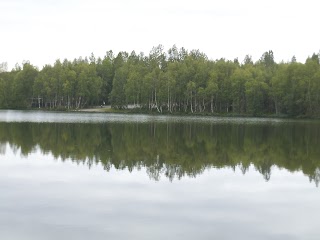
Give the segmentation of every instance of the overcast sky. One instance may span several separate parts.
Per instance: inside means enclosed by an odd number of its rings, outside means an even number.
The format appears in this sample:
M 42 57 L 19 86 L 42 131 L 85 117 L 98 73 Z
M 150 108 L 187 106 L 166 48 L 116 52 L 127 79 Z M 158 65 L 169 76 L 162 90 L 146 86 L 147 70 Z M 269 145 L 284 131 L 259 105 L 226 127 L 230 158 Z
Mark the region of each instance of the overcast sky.
M 320 33 L 319 22 L 320 4 L 319 0 L 290 1 L 278 0 L 218 0 L 104 0 L 0 0 L 0 62 L 8 62 L 10 70 L 17 63 L 27 60 L 40 68 L 47 63 L 53 64 L 56 59 L 67 59 L 71 60 L 80 56 L 89 56 L 92 52 L 97 56 L 103 57 L 108 50 L 119 51 L 130 51 L 143 52 L 148 54 L 152 47 L 161 44 L 168 50 L 173 44 L 190 50 L 197 49 L 207 54 L 210 59 L 217 59 L 222 57 L 232 60 L 237 57 L 241 62 L 246 54 L 252 55 L 254 60 L 258 60 L 264 51 L 273 50 L 276 61 L 289 61 L 294 54 L 298 61 L 304 62 L 306 58 L 314 52 L 318 53 L 320 48 Z

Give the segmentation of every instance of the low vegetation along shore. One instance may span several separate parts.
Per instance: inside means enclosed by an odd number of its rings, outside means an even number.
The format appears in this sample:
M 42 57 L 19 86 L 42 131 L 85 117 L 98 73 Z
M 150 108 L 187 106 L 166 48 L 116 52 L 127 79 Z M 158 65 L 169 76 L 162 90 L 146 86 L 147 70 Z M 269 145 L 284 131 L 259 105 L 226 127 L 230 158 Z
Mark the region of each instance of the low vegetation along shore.
M 31 109 L 77 110 L 92 112 L 109 112 L 177 114 L 249 116 L 263 116 L 320 117 L 320 73 L 319 54 L 313 53 L 306 59 L 305 63 L 299 63 L 294 56 L 289 62 L 275 62 L 273 52 L 269 51 L 265 52 L 258 61 L 254 62 L 249 55 L 245 56 L 244 61 L 240 63 L 237 58 L 232 60 L 221 59 L 211 60 L 203 53 L 196 50 L 189 51 L 183 48 L 172 47 L 166 53 L 160 45 L 151 50 L 149 54 L 120 52 L 115 56 L 112 51 L 108 51 L 103 58 L 96 58 L 93 54 L 88 58 L 79 58 L 72 61 L 66 59 L 62 61 L 58 60 L 52 65 L 46 65 L 40 70 L 28 61 L 8 72 L 4 63 L 0 65 L 0 108 L 7 109 Z M 104 106 L 101 108 L 94 108 L 90 106 Z M 137 107 L 132 109 L 127 107 L 132 105 Z

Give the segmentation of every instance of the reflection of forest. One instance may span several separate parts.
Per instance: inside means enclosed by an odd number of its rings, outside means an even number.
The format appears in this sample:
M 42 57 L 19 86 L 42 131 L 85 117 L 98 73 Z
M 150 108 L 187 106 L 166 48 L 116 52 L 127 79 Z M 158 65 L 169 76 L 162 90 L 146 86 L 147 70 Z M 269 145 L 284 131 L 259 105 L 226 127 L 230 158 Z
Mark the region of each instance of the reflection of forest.
M 0 146 L 8 142 L 14 148 L 20 148 L 22 153 L 28 155 L 37 145 L 45 153 L 50 152 L 56 157 L 85 163 L 89 165 L 100 163 L 108 170 L 112 166 L 118 169 L 127 169 L 131 170 L 135 168 L 146 167 L 150 178 L 159 179 L 160 175 L 164 175 L 171 179 L 180 178 L 185 175 L 195 176 L 201 173 L 207 168 L 238 167 L 245 173 L 251 164 L 268 180 L 271 174 L 271 169 L 273 165 L 293 171 L 302 171 L 318 184 L 320 175 L 320 150 L 318 142 L 320 138 L 320 125 L 312 123 L 308 124 L 292 123 L 273 125 L 218 124 L 176 123 L 114 123 L 94 124 L 72 123 L 0 123 Z M 5 154 L 1 147 L 0 154 Z

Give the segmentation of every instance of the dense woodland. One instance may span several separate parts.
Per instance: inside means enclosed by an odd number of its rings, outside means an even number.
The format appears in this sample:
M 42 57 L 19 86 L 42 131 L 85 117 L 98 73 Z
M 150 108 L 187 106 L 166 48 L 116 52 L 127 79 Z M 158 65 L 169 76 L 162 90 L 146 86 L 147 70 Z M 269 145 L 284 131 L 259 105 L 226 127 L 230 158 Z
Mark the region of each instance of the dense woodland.
M 320 66 L 319 62 L 320 54 L 313 54 L 303 63 L 297 62 L 294 56 L 290 62 L 275 63 L 273 51 L 264 52 L 258 61 L 254 62 L 248 54 L 241 63 L 236 59 L 231 61 L 225 59 L 211 60 L 203 53 L 197 50 L 188 51 L 183 48 L 172 47 L 166 53 L 160 44 L 151 50 L 148 56 L 142 54 L 119 52 L 116 57 L 111 50 L 102 58 L 96 58 L 93 54 L 88 58 L 62 61 L 58 60 L 52 65 L 46 65 L 40 70 L 29 62 L 25 62 L 22 67 L 18 65 L 10 72 L 0 68 L 0 108 L 23 108 L 74 109 L 105 104 L 109 104 L 116 109 L 125 109 L 129 106 L 138 108 L 144 111 L 152 111 L 162 113 L 230 113 L 238 115 L 278 115 L 320 117 Z
M 85 164 L 89 167 L 96 164 L 102 164 L 106 171 L 112 168 L 131 171 L 145 168 L 151 179 L 157 180 L 162 177 L 167 177 L 171 180 L 181 178 L 185 176 L 195 177 L 202 174 L 207 168 L 231 168 L 244 174 L 253 167 L 262 174 L 266 181 L 272 178 L 272 173 L 274 166 L 285 169 L 291 172 L 302 172 L 318 185 L 320 181 L 320 150 L 319 145 L 320 125 L 311 123 L 287 123 L 272 125 L 240 124 L 167 123 L 149 123 L 143 124 L 133 123 L 129 124 L 119 123 L 88 124 L 78 123 L 10 123 L 0 122 L 0 155 L 5 154 L 8 142 L 15 153 L 27 156 L 38 148 L 44 153 L 51 153 L 56 158 L 68 161 L 72 160 L 79 164 Z

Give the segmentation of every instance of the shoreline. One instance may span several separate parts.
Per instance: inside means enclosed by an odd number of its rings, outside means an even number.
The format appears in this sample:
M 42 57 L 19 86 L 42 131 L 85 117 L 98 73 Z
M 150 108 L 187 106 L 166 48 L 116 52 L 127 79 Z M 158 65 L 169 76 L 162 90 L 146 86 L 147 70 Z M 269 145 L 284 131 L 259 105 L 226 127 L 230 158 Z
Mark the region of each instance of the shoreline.
M 48 109 L 40 108 L 42 109 L 34 108 L 36 109 L 31 108 L 25 109 L 0 109 L 1 110 L 11 110 L 34 111 L 39 111 L 58 112 L 73 113 L 71 112 L 86 113 L 102 113 L 109 114 L 107 113 L 118 114 L 143 114 L 147 115 L 168 116 L 179 116 L 210 117 L 214 117 L 245 118 L 259 118 L 282 119 L 290 119 L 297 120 L 301 119 L 310 120 L 319 120 L 320 116 L 290 116 L 282 114 L 282 115 L 269 114 L 255 115 L 248 114 L 226 113 L 221 113 L 199 112 L 194 113 L 186 112 L 174 112 L 172 113 L 168 112 L 164 112 L 160 113 L 156 111 L 149 111 L 137 108 L 125 109 L 113 109 L 110 105 L 101 107 L 99 106 L 94 106 L 89 108 L 77 109 Z

